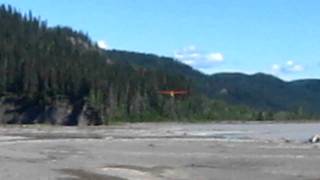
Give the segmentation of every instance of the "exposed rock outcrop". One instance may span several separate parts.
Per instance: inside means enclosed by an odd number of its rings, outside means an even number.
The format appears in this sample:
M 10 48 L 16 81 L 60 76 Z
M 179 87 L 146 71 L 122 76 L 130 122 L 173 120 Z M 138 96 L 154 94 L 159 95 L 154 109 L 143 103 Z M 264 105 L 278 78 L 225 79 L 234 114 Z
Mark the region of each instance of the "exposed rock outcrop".
M 0 120 L 2 124 L 13 123 L 14 123 L 15 120 L 17 115 L 16 116 L 15 108 L 16 110 L 14 102 L 9 99 L 2 97 L 1 96 L 0 103 Z
M 82 100 L 76 102 L 72 102 L 67 99 L 59 99 L 55 100 L 49 104 L 43 104 L 36 102 L 31 101 L 30 99 L 18 97 L 0 97 L 0 124 L 33 124 L 37 123 L 41 124 L 43 123 L 55 125 L 101 125 L 103 119 L 100 112 L 94 108 L 90 106 Z
M 78 125 L 80 126 L 97 125 L 101 125 L 103 124 L 102 119 L 101 113 L 92 107 L 87 104 L 86 103 L 83 107 L 82 111 L 78 119 Z

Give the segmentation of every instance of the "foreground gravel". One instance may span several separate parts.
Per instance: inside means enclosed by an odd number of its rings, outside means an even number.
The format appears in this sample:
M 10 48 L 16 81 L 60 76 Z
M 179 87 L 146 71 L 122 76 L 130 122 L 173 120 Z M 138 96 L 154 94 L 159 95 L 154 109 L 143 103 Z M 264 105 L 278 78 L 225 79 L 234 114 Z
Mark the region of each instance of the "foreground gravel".
M 201 131 L 201 127 L 208 127 L 207 124 L 200 125 L 167 123 L 165 124 L 130 124 L 118 126 L 88 128 L 66 127 L 47 127 L 39 126 L 17 127 L 0 127 L 0 179 L 13 180 L 29 179 L 34 180 L 119 180 L 196 180 L 258 180 L 296 180 L 320 180 L 320 145 L 285 139 L 257 139 L 247 135 L 235 136 L 238 132 L 234 129 L 229 131 L 220 127 Z M 211 127 L 217 127 L 213 123 Z

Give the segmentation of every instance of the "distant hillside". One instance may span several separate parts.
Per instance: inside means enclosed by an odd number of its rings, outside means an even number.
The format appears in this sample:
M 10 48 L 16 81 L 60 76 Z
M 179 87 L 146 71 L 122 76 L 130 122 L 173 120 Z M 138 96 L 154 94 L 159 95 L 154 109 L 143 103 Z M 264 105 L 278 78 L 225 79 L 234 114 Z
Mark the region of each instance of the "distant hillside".
M 268 110 L 277 111 L 281 110 L 294 111 L 302 108 L 308 112 L 319 113 L 320 111 L 319 107 L 320 103 L 320 93 L 316 90 L 320 88 L 320 80 L 307 81 L 309 80 L 301 81 L 286 82 L 276 77 L 261 73 L 252 75 L 238 74 L 232 74 L 222 73 L 222 74 L 211 75 L 211 82 L 210 80 L 212 90 L 210 95 L 213 97 L 223 99 L 231 103 L 242 104 L 262 110 Z
M 181 75 L 185 77 L 194 82 L 193 85 L 197 87 L 191 87 L 204 92 L 207 90 L 206 83 L 208 83 L 209 77 L 187 65 L 180 62 L 180 61 L 167 57 L 163 57 L 151 54 L 148 54 L 132 52 L 116 50 L 109 50 L 105 52 L 106 56 L 111 60 L 115 62 L 121 62 L 130 65 L 136 69 L 143 68 L 141 69 L 155 70 L 164 72 L 170 74 L 177 75 Z
M 123 51 L 114 51 L 106 51 L 107 56 L 115 61 L 119 61 L 127 63 L 135 67 L 150 69 L 159 69 L 168 73 L 172 73 L 184 76 L 192 80 L 194 84 L 196 91 L 204 94 L 211 98 L 222 100 L 232 104 L 243 105 L 262 111 L 297 111 L 300 109 L 312 113 L 320 113 L 320 80 L 301 80 L 289 82 L 284 81 L 274 76 L 266 74 L 260 73 L 252 75 L 248 75 L 240 73 L 220 73 L 208 76 L 192 68 L 191 67 L 171 58 L 161 57 L 154 55 L 145 54 Z

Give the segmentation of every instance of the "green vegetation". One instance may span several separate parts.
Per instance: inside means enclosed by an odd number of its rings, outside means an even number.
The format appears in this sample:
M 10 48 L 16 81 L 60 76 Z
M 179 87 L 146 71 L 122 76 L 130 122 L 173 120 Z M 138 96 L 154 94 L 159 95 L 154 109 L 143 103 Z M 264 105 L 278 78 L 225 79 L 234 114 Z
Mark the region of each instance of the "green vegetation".
M 206 120 L 261 120 L 307 118 L 313 118 L 312 113 L 316 114 L 312 102 L 317 101 L 319 104 L 319 97 L 312 97 L 317 94 L 317 89 L 306 82 L 287 83 L 277 79 L 254 76 L 235 75 L 231 78 L 219 75 L 213 76 L 207 76 L 173 59 L 152 55 L 119 51 L 106 51 L 99 49 L 95 43 L 85 34 L 66 27 L 47 27 L 46 22 L 33 17 L 31 13 L 23 15 L 10 6 L 1 5 L 0 10 L 0 117 L 2 123 L 45 123 L 71 125 L 82 124 L 106 124 L 121 121 L 135 122 L 140 121 L 161 121 L 170 120 L 183 121 Z M 183 89 L 189 91 L 188 95 L 172 97 L 159 94 L 159 90 L 170 90 L 172 89 Z M 290 99 L 292 91 L 296 99 Z M 269 87 L 275 87 L 271 92 Z

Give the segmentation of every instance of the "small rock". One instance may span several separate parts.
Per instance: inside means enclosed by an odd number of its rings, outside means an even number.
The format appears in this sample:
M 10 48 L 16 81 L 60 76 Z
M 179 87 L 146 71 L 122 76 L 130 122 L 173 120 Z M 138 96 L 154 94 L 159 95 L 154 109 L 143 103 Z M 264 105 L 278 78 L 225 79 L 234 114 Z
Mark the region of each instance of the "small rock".
M 291 140 L 287 139 L 283 139 L 284 142 L 287 143 L 291 143 Z
M 320 141 L 320 135 L 318 134 L 315 135 L 309 139 L 309 142 L 312 143 L 319 143 Z
M 148 145 L 148 146 L 153 148 L 154 146 L 155 148 L 155 145 L 151 143 L 151 144 Z

